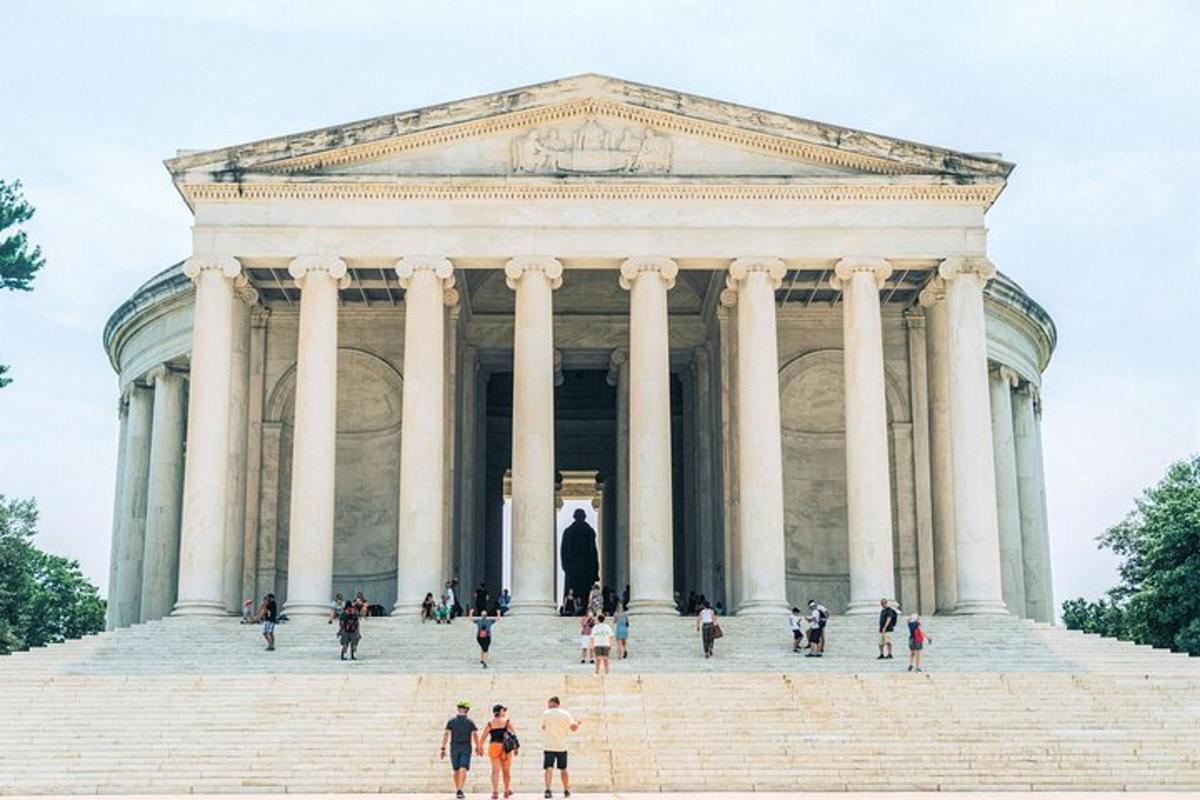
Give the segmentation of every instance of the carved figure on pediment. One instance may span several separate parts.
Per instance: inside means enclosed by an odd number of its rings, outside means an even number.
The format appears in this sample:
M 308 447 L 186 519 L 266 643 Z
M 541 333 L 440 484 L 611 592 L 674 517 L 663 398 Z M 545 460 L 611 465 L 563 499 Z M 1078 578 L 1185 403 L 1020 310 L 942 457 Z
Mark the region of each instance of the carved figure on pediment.
M 670 140 L 663 136 L 657 134 L 650 128 L 645 128 L 638 155 L 632 171 L 647 173 L 664 173 L 669 171 L 671 158 L 671 145 Z
M 575 147 L 580 150 L 591 151 L 598 151 L 607 149 L 608 132 L 593 119 L 589 118 L 576 134 Z
M 569 160 L 571 149 L 571 143 L 561 135 L 558 129 L 553 128 L 543 132 L 542 143 L 547 152 L 547 163 L 550 168 L 557 171 L 569 167 Z
M 534 173 L 544 171 L 550 156 L 541 140 L 541 133 L 536 129 L 516 138 L 513 142 L 512 147 L 513 168 L 515 172 Z

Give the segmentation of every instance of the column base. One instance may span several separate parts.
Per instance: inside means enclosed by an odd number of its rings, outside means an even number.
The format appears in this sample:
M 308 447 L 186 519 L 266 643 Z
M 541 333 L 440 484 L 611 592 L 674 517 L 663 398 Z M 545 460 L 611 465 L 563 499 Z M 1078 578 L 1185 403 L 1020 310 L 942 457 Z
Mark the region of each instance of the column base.
M 956 604 L 953 614 L 958 615 L 1008 615 L 1009 611 L 1002 600 L 960 601 Z
M 629 613 L 642 616 L 656 615 L 661 616 L 680 616 L 679 612 L 673 601 L 662 599 L 631 599 L 629 607 Z
M 332 611 L 332 600 L 329 604 L 307 603 L 286 603 L 280 613 L 290 618 L 297 617 L 329 617 Z
M 171 612 L 171 616 L 199 616 L 222 617 L 227 615 L 224 603 L 217 601 L 178 601 Z
M 843 615 L 850 616 L 859 616 L 878 615 L 881 609 L 878 598 L 871 600 L 851 600 L 843 612 Z
M 510 606 L 508 611 L 505 616 L 533 617 L 558 616 L 558 608 L 553 602 L 543 601 L 528 601 L 524 603 L 514 601 Z
M 389 616 L 393 618 L 410 618 L 419 619 L 421 608 L 421 604 L 397 603 L 391 609 Z
M 736 610 L 736 616 L 785 616 L 790 612 L 790 608 L 784 600 L 749 600 L 741 603 Z

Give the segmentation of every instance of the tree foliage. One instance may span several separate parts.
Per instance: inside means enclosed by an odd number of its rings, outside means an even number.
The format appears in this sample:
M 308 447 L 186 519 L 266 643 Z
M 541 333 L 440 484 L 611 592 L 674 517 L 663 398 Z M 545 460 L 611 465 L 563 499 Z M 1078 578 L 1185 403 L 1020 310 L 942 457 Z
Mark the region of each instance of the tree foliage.
M 1102 601 L 1068 600 L 1062 605 L 1065 626 L 1200 656 L 1200 454 L 1171 465 L 1164 478 L 1135 501 L 1135 509 L 1120 522 L 1097 537 L 1101 547 L 1116 553 L 1122 560 L 1119 570 L 1121 581 Z
M 34 500 L 8 499 L 0 494 L 0 655 L 102 631 L 105 623 L 105 603 L 94 586 L 81 573 L 78 562 L 41 551 L 32 542 L 37 526 L 37 510 Z
M 30 246 L 24 230 L 9 231 L 9 229 L 28 221 L 34 215 L 34 208 L 23 198 L 20 181 L 7 182 L 0 178 L 0 289 L 20 290 L 25 291 L 31 290 L 34 276 L 45 263 L 39 246 Z
M 20 181 L 6 182 L 0 178 L 0 289 L 31 291 L 34 276 L 45 263 L 39 246 L 31 247 L 25 230 L 11 230 L 32 218 L 35 209 L 22 197 Z M 5 377 L 9 367 L 0 363 L 0 389 L 10 383 L 11 379 Z

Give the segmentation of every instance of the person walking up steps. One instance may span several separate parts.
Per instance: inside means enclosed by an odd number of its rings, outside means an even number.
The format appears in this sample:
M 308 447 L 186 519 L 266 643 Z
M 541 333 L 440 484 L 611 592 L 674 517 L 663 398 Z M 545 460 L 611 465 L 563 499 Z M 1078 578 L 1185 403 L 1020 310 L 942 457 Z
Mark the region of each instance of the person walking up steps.
M 908 671 L 922 672 L 921 664 L 923 651 L 925 644 L 932 643 L 932 638 L 925 634 L 918 614 L 912 613 L 908 620 L 908 638 L 909 656 Z
M 610 653 L 614 632 L 612 628 L 606 621 L 605 615 L 600 614 L 597 619 L 597 624 L 593 626 L 591 633 L 591 648 L 594 655 L 595 665 L 595 674 L 599 675 L 603 665 L 604 674 L 609 674 L 610 665 Z
M 615 634 L 617 650 L 616 657 L 620 660 L 628 657 L 629 618 L 627 609 L 622 605 L 616 618 Z
M 880 635 L 878 660 L 889 659 L 893 658 L 891 637 L 898 620 L 898 613 L 886 597 L 880 600 L 881 608 L 879 623 L 879 629 Z
M 507 709 L 503 704 L 495 704 L 493 708 L 493 718 L 488 723 L 486 729 L 488 749 L 488 755 L 492 765 L 491 779 L 493 800 L 498 800 L 500 782 L 503 778 L 504 798 L 512 797 L 513 793 L 511 786 L 511 769 L 512 761 L 519 751 L 519 741 L 516 736 L 516 730 L 508 716 Z
M 275 630 L 278 620 L 278 611 L 274 593 L 268 593 L 264 598 L 259 614 L 259 618 L 262 623 L 262 634 L 267 643 L 266 651 L 275 651 Z
M 482 752 L 482 744 L 476 724 L 469 718 L 470 702 L 461 699 L 457 704 L 457 714 L 447 722 L 442 735 L 440 749 L 440 758 L 444 760 L 447 755 L 447 744 L 449 743 L 450 761 L 455 789 L 455 796 L 460 800 L 465 797 L 464 786 L 470 766 L 472 750 Z
M 591 634 L 595 621 L 590 612 L 586 612 L 581 620 L 580 633 L 580 663 L 591 663 L 594 659 L 594 654 L 592 653 Z
M 348 647 L 351 660 L 356 660 L 356 650 L 361 639 L 360 624 L 360 616 L 357 606 L 352 602 L 347 600 L 339 617 L 339 638 L 341 646 L 341 660 L 345 660 Z
M 544 755 L 543 764 L 545 787 L 544 798 L 552 798 L 552 781 L 554 769 L 559 769 L 564 798 L 569 798 L 571 794 L 569 784 L 567 734 L 578 730 L 580 724 L 567 710 L 560 707 L 560 699 L 556 696 L 551 696 L 547 703 L 547 710 L 543 712 L 540 727 L 544 734 Z
M 479 617 L 474 619 L 476 641 L 480 649 L 480 663 L 482 668 L 488 668 L 488 655 L 492 641 L 492 628 L 497 621 L 496 617 L 490 617 L 485 609 Z
M 702 605 L 696 617 L 696 629 L 701 632 L 704 655 L 706 659 L 712 657 L 714 642 L 718 636 L 717 632 L 718 628 L 715 612 L 706 600 Z

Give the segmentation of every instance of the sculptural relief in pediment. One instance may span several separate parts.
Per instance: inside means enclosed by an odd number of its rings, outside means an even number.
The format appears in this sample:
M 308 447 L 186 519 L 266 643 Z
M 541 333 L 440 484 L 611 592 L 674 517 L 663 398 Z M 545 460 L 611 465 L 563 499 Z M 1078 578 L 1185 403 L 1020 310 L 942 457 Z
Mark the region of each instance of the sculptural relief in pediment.
M 631 174 L 660 175 L 670 173 L 673 143 L 669 137 L 649 127 L 628 126 L 616 127 L 603 125 L 596 118 L 588 118 L 579 124 L 535 128 L 514 137 L 511 147 L 511 167 L 514 174 Z

